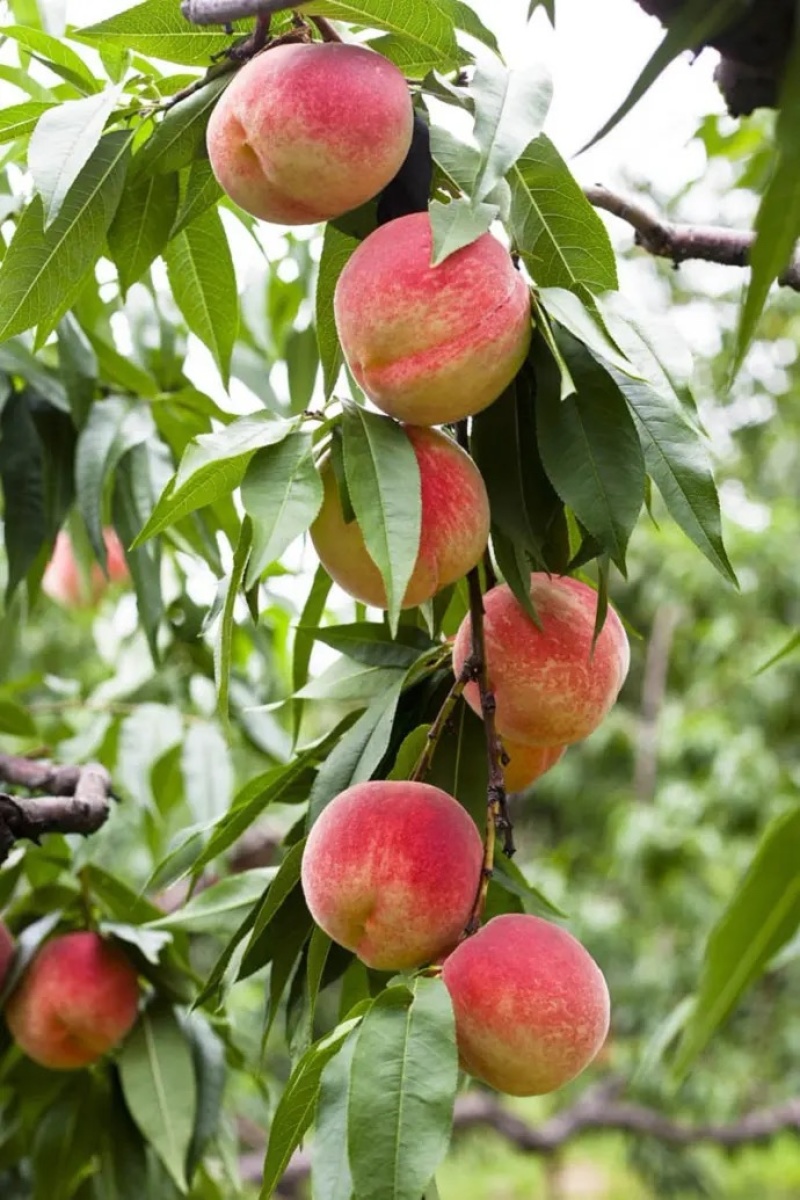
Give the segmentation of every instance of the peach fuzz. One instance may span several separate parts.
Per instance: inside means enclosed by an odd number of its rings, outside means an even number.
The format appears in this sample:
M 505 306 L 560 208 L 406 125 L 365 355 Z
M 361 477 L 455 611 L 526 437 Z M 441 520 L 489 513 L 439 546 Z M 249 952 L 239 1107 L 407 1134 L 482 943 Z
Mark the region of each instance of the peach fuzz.
M 550 922 L 529 915 L 507 914 L 491 919 L 481 930 L 461 943 L 445 961 L 442 974 L 453 1003 L 460 1062 L 465 1071 L 502 1092 L 515 1096 L 542 1095 L 565 1085 L 587 1067 L 603 1045 L 609 1028 L 610 1004 L 605 978 L 588 952 L 571 934 Z
M 295 225 L 329 220 L 359 206 L 380 192 L 394 178 L 410 149 L 413 126 L 413 109 L 407 85 L 400 70 L 380 54 L 359 45 L 333 44 L 283 45 L 264 51 L 240 69 L 215 106 L 207 127 L 207 147 L 212 170 L 227 195 L 246 211 L 266 221 Z
M 348 261 L 337 282 L 334 299 L 335 320 L 344 354 L 357 382 L 376 405 L 387 414 L 416 424 L 431 425 L 452 422 L 483 410 L 497 398 L 517 374 L 527 356 L 532 327 L 529 289 L 502 244 L 488 232 L 432 267 L 432 232 L 428 213 L 415 213 L 389 222 L 368 235 Z
M 139 993 L 136 969 L 119 949 L 93 932 L 76 932 L 53 938 L 39 950 L 6 1003 L 5 1017 L 12 1036 L 26 1054 L 42 1066 L 56 1070 L 76 1069 L 95 1062 L 122 1041 L 137 1020 Z
M 505 789 L 509 793 L 522 791 L 547 772 L 561 759 L 566 750 L 566 746 L 533 746 L 503 738 L 503 747 L 510 761 L 503 765 Z
M 14 939 L 8 928 L 4 922 L 0 921 L 0 992 L 2 992 L 7 979 L 15 956 L 16 948 Z
M 336 942 L 355 953 L 367 966 L 381 970 L 407 970 L 432 961 L 455 946 L 469 920 L 479 885 L 483 852 L 480 836 L 472 819 L 456 800 L 436 787 L 414 781 L 371 781 L 352 786 L 329 803 L 312 828 L 304 851 L 301 874 L 304 896 L 315 922 Z
M 489 502 L 482 476 L 469 456 L 448 435 L 429 428 L 406 426 L 405 430 L 412 444 L 419 466 L 422 505 L 420 543 L 417 559 L 403 599 L 403 607 L 413 607 L 431 598 L 438 590 L 462 577 L 479 561 L 486 547 L 489 533 Z M 320 465 L 325 494 L 322 507 L 311 529 L 311 537 L 320 560 L 333 579 L 348 593 L 363 602 L 378 607 L 386 608 L 386 592 L 379 570 L 369 555 L 357 521 L 346 524 L 330 458 L 325 458 Z
M 507 585 L 497 586 L 484 595 L 485 620 L 484 627 L 489 684 L 495 696 L 497 732 L 504 738 L 530 745 L 551 746 L 571 744 L 588 736 L 599 725 L 616 700 L 629 668 L 629 643 L 617 613 L 609 606 L 603 629 L 593 646 L 597 594 L 589 585 L 569 577 L 551 577 L 541 572 L 531 575 L 530 594 L 541 624 L 541 630 L 523 609 Z M 453 652 L 454 671 L 458 675 L 471 648 L 471 623 L 468 615 L 458 630 Z M 464 691 L 468 703 L 480 716 L 480 702 L 477 685 L 471 682 Z
M 91 565 L 88 585 L 78 566 L 68 532 L 62 529 L 57 535 L 52 556 L 45 570 L 42 581 L 42 589 L 50 598 L 67 607 L 79 607 L 97 603 L 110 583 L 127 581 L 129 575 L 123 548 L 115 531 L 111 527 L 104 529 L 103 534 L 107 557 L 108 578 L 104 573 L 99 563 L 95 562 Z

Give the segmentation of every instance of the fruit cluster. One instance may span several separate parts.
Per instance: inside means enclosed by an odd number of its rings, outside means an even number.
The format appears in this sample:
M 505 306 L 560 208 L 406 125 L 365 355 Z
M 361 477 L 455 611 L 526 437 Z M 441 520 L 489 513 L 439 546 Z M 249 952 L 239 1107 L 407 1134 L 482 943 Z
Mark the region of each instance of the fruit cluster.
M 484 845 L 469 814 L 451 795 L 421 782 L 373 781 L 351 787 L 331 801 L 311 830 L 302 862 L 302 885 L 310 911 L 321 928 L 375 970 L 411 970 L 439 961 L 454 1007 L 461 1065 L 472 1074 L 511 1094 L 537 1094 L 560 1087 L 590 1063 L 608 1033 L 609 1001 L 604 977 L 586 950 L 565 930 L 532 916 L 501 915 L 467 938 L 484 870 Z M 529 290 L 505 248 L 489 233 L 432 266 L 432 227 L 427 213 L 414 212 L 387 222 L 368 235 L 345 265 L 335 286 L 334 315 L 342 350 L 353 377 L 375 407 L 403 424 L 417 460 L 421 487 L 421 535 L 417 559 L 403 599 L 404 608 L 419 605 L 475 567 L 487 549 L 490 510 L 483 479 L 468 454 L 436 426 L 470 417 L 492 404 L 520 371 L 533 333 Z M 208 127 L 209 160 L 222 188 L 242 207 L 262 219 L 290 224 L 333 219 L 369 200 L 389 184 L 410 149 L 413 109 L 404 78 L 391 63 L 362 46 L 277 46 L 243 67 L 218 104 Z M 615 700 L 628 670 L 629 643 L 613 610 L 595 639 L 596 593 L 578 580 L 533 574 L 529 590 L 539 621 L 534 623 L 505 585 L 485 595 L 485 661 L 505 751 L 508 790 L 522 789 L 558 761 L 567 746 L 594 731 Z M 356 521 L 346 517 L 332 460 L 320 462 L 325 499 L 310 533 L 320 560 L 336 583 L 362 602 L 386 608 L 385 586 Z M 473 649 L 469 616 L 454 639 L 453 666 L 459 676 Z M 469 682 L 465 700 L 481 714 L 478 686 Z

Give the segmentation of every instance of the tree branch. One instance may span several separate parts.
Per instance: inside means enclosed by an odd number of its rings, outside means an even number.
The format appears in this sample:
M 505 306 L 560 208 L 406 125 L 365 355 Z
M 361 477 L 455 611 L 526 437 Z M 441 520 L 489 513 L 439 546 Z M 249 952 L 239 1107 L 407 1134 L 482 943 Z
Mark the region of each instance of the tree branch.
M 655 256 L 670 259 L 675 266 L 686 260 L 701 260 L 725 265 L 746 267 L 755 238 L 754 233 L 740 232 L 721 227 L 680 225 L 663 222 L 637 203 L 617 195 L 601 185 L 585 188 L 585 193 L 591 204 L 624 220 L 635 229 L 635 243 Z M 778 279 L 779 284 L 800 291 L 800 258 L 794 258 Z
M 52 794 L 35 798 L 15 796 L 0 792 L 0 864 L 4 861 L 16 841 L 23 838 L 37 842 L 46 833 L 76 833 L 87 835 L 97 831 L 108 817 L 111 793 L 111 779 L 105 768 L 97 763 L 81 767 L 56 765 L 7 755 L 0 755 L 0 780 L 32 790 L 44 790 Z
M 680 1121 L 655 1109 L 614 1099 L 625 1085 L 619 1079 L 613 1079 L 588 1090 L 571 1106 L 536 1127 L 508 1110 L 498 1098 L 489 1093 L 474 1091 L 456 1099 L 453 1128 L 457 1134 L 475 1128 L 490 1128 L 522 1152 L 544 1156 L 553 1155 L 568 1143 L 587 1133 L 601 1130 L 626 1133 L 638 1137 L 651 1137 L 665 1144 L 678 1147 L 706 1143 L 729 1149 L 769 1140 L 785 1132 L 800 1132 L 800 1099 L 753 1111 L 734 1121 L 722 1123 Z M 295 1196 L 310 1173 L 311 1161 L 307 1151 L 298 1151 L 293 1156 L 279 1185 L 278 1195 Z M 253 1152 L 242 1155 L 240 1165 L 243 1178 L 250 1183 L 260 1183 L 263 1159 L 250 1137 L 247 1144 Z

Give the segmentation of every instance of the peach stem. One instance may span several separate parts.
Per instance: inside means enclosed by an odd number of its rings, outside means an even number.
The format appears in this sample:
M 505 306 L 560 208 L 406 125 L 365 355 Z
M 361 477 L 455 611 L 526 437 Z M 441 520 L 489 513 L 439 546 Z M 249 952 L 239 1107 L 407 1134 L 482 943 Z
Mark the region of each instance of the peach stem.
M 488 769 L 487 806 L 487 818 L 483 867 L 477 896 L 466 934 L 474 933 L 479 926 L 493 870 L 496 833 L 503 832 L 503 851 L 510 858 L 514 853 L 513 828 L 507 812 L 503 767 L 503 750 L 495 725 L 495 698 L 489 686 L 486 658 L 483 620 L 484 610 L 479 567 L 475 567 L 468 574 L 472 644 L 470 659 L 472 674 L 478 685 L 485 733 Z M 457 436 L 460 445 L 469 453 L 467 421 L 457 423 Z

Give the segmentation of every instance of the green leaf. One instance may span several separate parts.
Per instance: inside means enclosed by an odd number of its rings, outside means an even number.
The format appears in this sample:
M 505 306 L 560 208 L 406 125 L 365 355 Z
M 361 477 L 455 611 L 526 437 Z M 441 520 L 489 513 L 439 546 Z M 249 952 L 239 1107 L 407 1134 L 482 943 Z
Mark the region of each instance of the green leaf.
M 388 3 L 384 0 L 314 0 L 302 8 L 304 12 L 382 30 L 395 35 L 399 43 L 407 45 L 414 63 L 436 65 L 444 60 L 448 63 L 459 61 L 460 55 L 454 33 L 452 17 L 447 15 L 438 0 L 406 0 L 402 3 Z
M 319 1093 L 321 1075 L 328 1062 L 339 1052 L 348 1036 L 358 1025 L 359 1017 L 345 1022 L 310 1047 L 300 1059 L 292 1073 L 277 1107 L 271 1124 L 265 1160 L 262 1188 L 259 1194 L 260 1200 L 269 1200 L 294 1150 L 300 1143 L 311 1122 Z
M 253 524 L 253 544 L 248 566 L 245 587 L 250 588 L 256 583 L 268 565 L 279 558 L 293 541 L 307 530 L 317 515 L 323 499 L 322 482 L 314 464 L 311 433 L 296 431 L 278 444 L 258 450 L 250 462 L 242 484 L 242 503 Z
M 132 159 L 131 175 L 133 182 L 140 183 L 148 175 L 172 173 L 206 156 L 206 129 L 210 115 L 217 101 L 230 82 L 232 75 L 225 75 L 211 81 L 201 89 L 169 109 L 152 134 Z
M 370 705 L 341 739 L 320 769 L 313 785 L 309 800 L 308 823 L 309 828 L 327 805 L 337 794 L 352 784 L 368 780 L 378 767 L 388 748 L 398 704 L 404 683 L 404 674 L 392 686 L 387 688 Z
M 0 144 L 12 141 L 25 136 L 33 130 L 42 115 L 54 107 L 50 103 L 39 101 L 30 101 L 7 107 L 0 111 Z
M 445 204 L 435 200 L 431 202 L 429 209 L 433 238 L 433 253 L 431 265 L 435 266 L 444 261 L 449 255 L 470 244 L 489 230 L 499 211 L 497 205 L 480 203 L 474 205 L 467 199 L 457 199 Z
M 264 412 L 236 420 L 222 430 L 198 436 L 187 448 L 175 478 L 162 495 L 150 518 L 136 540 L 137 546 L 194 511 L 229 495 L 241 482 L 252 457 L 259 448 L 281 442 L 294 429 L 294 424 Z
M 171 173 L 151 177 L 138 184 L 129 185 L 125 190 L 108 234 L 109 251 L 118 272 L 123 293 L 141 278 L 156 258 L 162 254 L 170 238 L 178 209 L 179 191 L 177 174 Z
M 197 1088 L 196 1120 L 187 1161 L 187 1177 L 190 1182 L 209 1144 L 219 1131 L 227 1073 L 224 1047 L 220 1038 L 215 1034 L 207 1020 L 199 1013 L 193 1012 L 183 1018 L 183 1027 L 191 1045 Z
M 291 893 L 299 885 L 302 857 L 305 844 L 305 839 L 290 847 L 257 911 L 251 935 L 248 944 L 248 951 L 252 948 L 272 922 Z
M 191 1048 L 171 1008 L 159 1004 L 146 1010 L 122 1049 L 118 1060 L 121 1079 L 126 1102 L 134 1121 L 166 1167 L 180 1190 L 186 1187 L 186 1160 L 196 1120 L 197 1090 Z
M 446 1153 L 450 1139 L 459 1071 L 451 999 L 441 979 L 416 979 L 413 1000 L 407 1006 L 384 1002 L 385 992 L 366 1014 L 359 1032 L 352 1063 L 348 1111 L 348 1154 L 355 1192 L 361 1200 L 418 1200 Z
M 683 1032 L 674 1063 L 674 1074 L 681 1078 L 715 1032 L 732 1011 L 748 986 L 761 975 L 774 955 L 795 933 L 800 923 L 800 877 L 797 866 L 800 856 L 800 808 L 794 808 L 774 820 L 766 830 L 750 866 L 736 893 L 709 937 L 695 1006 Z
M 544 467 L 557 493 L 587 529 L 604 546 L 624 575 L 626 546 L 640 511 L 644 497 L 645 465 L 639 437 L 625 399 L 615 381 L 583 345 L 562 329 L 557 338 L 578 392 L 562 402 L 554 362 L 538 338 L 534 350 L 537 375 L 536 415 L 539 446 Z
M 53 329 L 81 291 L 85 274 L 97 261 L 122 193 L 130 149 L 131 134 L 119 132 L 105 135 L 70 190 L 55 221 L 44 232 L 44 213 L 41 198 L 36 196 L 23 214 L 0 268 L 0 341 L 35 325 L 40 324 L 40 335 Z
M 229 746 L 218 725 L 210 722 L 196 720 L 190 725 L 183 743 L 181 757 L 181 770 L 184 778 L 186 797 L 193 816 L 198 822 L 206 823 L 218 817 L 228 809 L 233 788 L 234 776 Z
M 139 445 L 154 433 L 155 427 L 149 410 L 143 406 L 134 406 L 121 398 L 113 396 L 92 405 L 87 422 L 78 438 L 75 459 L 75 475 L 78 506 L 85 523 L 95 555 L 102 566 L 106 567 L 106 549 L 103 535 L 104 521 L 103 501 L 106 486 L 120 459 L 134 447 Z
M 593 302 L 590 309 L 581 297 L 560 287 L 544 288 L 538 289 L 536 300 L 538 312 L 543 307 L 551 321 L 557 322 L 596 356 L 603 358 L 627 375 L 640 380 L 642 376 L 612 340 Z
M 647 385 L 636 382 L 611 369 L 610 373 L 628 402 L 638 428 L 648 472 L 658 488 L 671 516 L 720 574 L 736 586 L 737 581 L 723 542 L 719 501 L 709 458 L 702 436 L 687 420 L 678 401 Z
M 618 286 L 615 257 L 605 226 L 553 145 L 545 135 L 540 135 L 525 149 L 508 176 L 511 192 L 510 233 L 536 285 L 566 288 L 580 295 L 614 289 Z
M 321 1075 L 319 1094 L 315 1119 L 311 1172 L 312 1200 L 351 1200 L 353 1188 L 348 1159 L 347 1130 L 351 1068 L 356 1045 L 356 1037 L 347 1040 L 341 1050 L 325 1067 Z
M 529 373 L 523 372 L 492 405 L 472 420 L 471 451 L 484 479 L 489 497 L 493 527 L 507 539 L 534 556 L 542 568 L 564 566 L 547 561 L 545 547 L 553 525 L 561 513 L 561 504 L 545 472 L 539 456 L 534 421 L 534 401 Z
M 469 3 L 464 0 L 440 0 L 439 7 L 446 11 L 456 28 L 468 33 L 497 53 L 499 53 L 497 40 L 493 32 L 484 25 Z
M 98 1171 L 95 1180 L 98 1200 L 137 1200 L 147 1192 L 148 1180 L 146 1146 L 126 1107 L 118 1076 L 115 1070 L 112 1075 L 112 1093 L 108 1107 L 103 1113 Z
M 189 328 L 211 351 L 226 385 L 229 379 L 230 360 L 238 327 L 238 299 L 235 274 L 229 244 L 219 215 L 215 209 L 208 209 L 196 218 L 168 243 L 164 254 L 169 282 L 176 302 Z
M 249 909 L 256 905 L 275 878 L 276 868 L 256 868 L 230 876 L 201 891 L 176 910 L 149 923 L 149 929 L 182 930 L 192 933 L 201 933 L 221 937 L 231 937 Z
M 157 635 L 164 609 L 161 587 L 161 544 L 157 541 L 128 550 L 154 506 L 158 492 L 152 474 L 151 448 L 140 444 L 122 458 L 115 473 L 112 506 L 113 523 L 126 550 L 126 560 L 134 585 L 139 619 L 145 632 L 154 662 L 158 661 Z
M 479 167 L 471 195 L 477 201 L 484 199 L 512 168 L 528 145 L 540 135 L 552 98 L 552 81 L 549 71 L 539 62 L 521 69 L 509 70 L 494 55 L 482 54 L 477 61 L 477 66 L 469 90 L 474 99 L 474 137 L 480 152 Z
M 734 360 L 734 371 L 738 370 L 750 345 L 771 285 L 789 263 L 800 234 L 800 23 L 796 21 L 794 46 L 785 65 L 776 121 L 776 151 L 774 168 L 761 200 L 755 223 L 756 238 L 750 253 L 751 278 L 740 316 Z
M 419 628 L 412 626 L 400 626 L 394 639 L 385 624 L 365 622 L 357 622 L 350 624 L 305 629 L 309 635 L 359 663 L 372 667 L 387 667 L 408 669 L 427 651 L 434 649 L 437 645 Z
M 358 238 L 342 231 L 329 221 L 325 227 L 321 257 L 317 276 L 315 326 L 323 375 L 324 396 L 326 400 L 331 396 L 343 361 L 343 357 L 334 318 L 333 299 L 337 281 L 348 260 L 360 243 Z
M 40 29 L 33 29 L 21 23 L 3 27 L 3 37 L 11 38 L 22 48 L 47 65 L 64 79 L 75 84 L 81 91 L 100 92 L 101 85 L 81 58 L 62 38 L 56 37 Z
M 29 392 L 12 393 L 0 413 L 0 472 L 4 501 L 4 537 L 8 571 L 6 597 L 7 603 L 36 560 L 47 536 L 44 493 L 44 459 L 42 446 L 33 417 Z
M 687 49 L 695 52 L 709 41 L 713 36 L 746 12 L 750 6 L 750 0 L 687 0 L 682 6 L 671 13 L 669 27 L 662 41 L 647 63 L 625 99 L 612 116 L 583 148 L 587 149 L 606 136 L 641 99 L 670 63 Z
M 800 630 L 792 635 L 782 647 L 764 663 L 759 667 L 755 674 L 760 674 L 776 665 L 785 658 L 793 654 L 800 646 Z
M 343 455 L 349 495 L 368 551 L 380 572 L 385 586 L 390 627 L 396 630 L 404 595 L 418 556 L 421 527 L 421 489 L 418 464 L 411 442 L 402 427 L 390 419 L 347 404 L 343 414 Z
M 82 1177 L 91 1171 L 91 1159 L 97 1148 L 101 1130 L 98 1098 L 88 1074 L 71 1078 L 65 1089 L 37 1122 L 31 1147 L 31 1159 L 33 1167 L 33 1186 L 30 1200 L 69 1200 Z
M 217 691 L 217 715 L 225 724 L 229 719 L 229 695 L 233 640 L 235 624 L 235 605 L 243 580 L 252 542 L 252 525 L 246 516 L 242 523 L 238 542 L 235 549 L 232 568 L 222 585 L 224 599 L 213 646 L 214 679 Z
M 178 5 L 169 0 L 147 0 L 102 22 L 75 30 L 72 35 L 73 39 L 99 46 L 117 46 L 149 57 L 189 66 L 207 67 L 214 57 L 229 47 L 232 41 L 230 36 L 221 32 L 210 33 L 188 22 L 183 16 Z M 231 24 L 235 33 L 247 33 L 249 22 L 236 21 Z
M 301 329 L 291 329 L 286 342 L 285 353 L 292 413 L 299 414 L 309 407 L 314 391 L 319 363 L 317 336 L 312 326 Z
M 107 120 L 114 109 L 122 89 L 118 84 L 99 94 L 65 102 L 45 112 L 37 124 L 30 141 L 28 152 L 28 164 L 35 186 L 43 201 L 46 229 L 58 215 L 72 186 L 99 143 Z
M 324 613 L 326 602 L 333 582 L 320 564 L 315 573 L 313 583 L 300 615 L 295 634 L 292 658 L 292 684 L 295 694 L 292 704 L 293 710 L 293 735 L 295 742 L 298 738 L 303 709 L 303 701 L 297 699 L 296 695 L 307 682 L 309 665 L 314 642 L 314 631 L 318 628 Z
M 171 234 L 174 237 L 206 210 L 216 204 L 223 194 L 222 190 L 215 177 L 209 162 L 203 159 L 193 161 L 188 169 L 181 173 L 183 183 L 180 206 Z
M 35 723 L 26 709 L 19 704 L 5 697 L 0 697 L 0 731 L 13 736 L 22 737 L 35 737 L 37 732 Z

